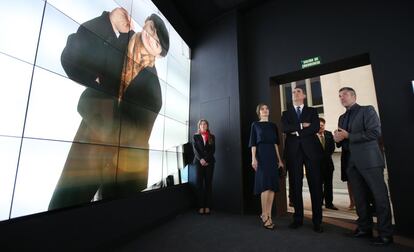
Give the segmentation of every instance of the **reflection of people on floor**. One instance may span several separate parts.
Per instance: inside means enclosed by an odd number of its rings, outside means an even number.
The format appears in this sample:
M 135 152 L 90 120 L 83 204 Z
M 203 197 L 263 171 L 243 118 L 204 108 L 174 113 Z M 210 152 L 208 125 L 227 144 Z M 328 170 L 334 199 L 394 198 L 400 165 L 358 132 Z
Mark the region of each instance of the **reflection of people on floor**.
M 202 119 L 198 123 L 198 131 L 193 137 L 193 142 L 194 158 L 193 162 L 195 166 L 196 172 L 196 181 L 197 197 L 199 210 L 199 214 L 210 214 L 212 203 L 212 182 L 214 170 L 215 162 L 214 154 L 215 152 L 215 136 L 210 132 L 208 120 Z
M 322 202 L 325 201 L 325 208 L 335 210 L 339 210 L 333 204 L 333 182 L 334 164 L 332 159 L 332 155 L 335 149 L 335 144 L 332 133 L 329 131 L 325 130 L 325 125 L 326 121 L 322 118 L 319 118 L 320 124 L 320 128 L 317 134 L 323 149 L 323 156 L 321 164 L 321 170 L 323 187 Z
M 252 123 L 249 144 L 252 155 L 252 166 L 255 172 L 254 194 L 259 195 L 260 193 L 261 200 L 262 212 L 260 216 L 263 226 L 267 229 L 274 229 L 275 226 L 272 220 L 272 208 L 275 192 L 279 192 L 279 176 L 282 172 L 284 166 L 279 153 L 279 139 L 277 125 L 269 121 L 269 107 L 265 104 L 260 103 L 255 110 L 260 120 Z
M 354 89 L 347 87 L 339 89 L 339 95 L 341 103 L 346 109 L 346 113 L 340 116 L 338 124 L 339 129 L 335 131 L 334 139 L 343 149 L 347 150 L 346 163 L 347 175 L 354 194 L 356 207 L 358 218 L 357 222 L 358 226 L 354 233 L 354 237 L 372 237 L 373 223 L 372 211 L 370 211 L 368 194 L 372 193 L 376 208 L 378 237 L 373 241 L 374 245 L 387 245 L 393 242 L 393 233 L 391 221 L 391 213 L 388 192 L 384 179 L 384 160 L 378 144 L 378 139 L 381 135 L 381 131 L 379 118 L 375 110 L 372 106 L 361 106 L 356 103 L 356 94 Z
M 131 147 L 139 147 L 148 149 L 148 140 L 153 124 L 162 104 L 160 86 L 154 65 L 155 59 L 160 56 L 165 56 L 169 46 L 168 32 L 162 20 L 154 14 L 147 19 L 142 32 L 134 34 L 128 12 L 121 8 L 117 8 L 110 12 L 105 12 L 100 16 L 84 23 L 79 27 L 76 33 L 69 35 L 66 46 L 62 53 L 61 59 L 62 65 L 69 78 L 87 87 L 80 97 L 78 104 L 78 111 L 83 119 L 76 134 L 61 175 L 49 205 L 49 209 L 53 209 L 90 202 L 99 189 L 103 198 L 113 197 L 117 193 L 123 194 L 127 191 L 138 191 L 146 188 L 148 168 L 148 150 L 141 150 L 129 148 L 118 149 L 119 144 Z M 118 186 L 122 183 L 128 187 Z
M 293 216 L 293 221 L 289 227 L 296 229 L 303 225 L 303 218 L 304 214 L 302 193 L 303 181 L 303 165 L 305 165 L 306 171 L 306 175 L 310 191 L 312 207 L 312 219 L 315 232 L 324 232 L 321 226 L 322 218 L 322 192 L 321 169 L 320 163 L 323 155 L 323 150 L 316 134 L 320 127 L 318 114 L 316 109 L 304 105 L 304 101 L 306 97 L 303 89 L 296 87 L 292 93 L 292 99 L 295 105 L 288 108 L 288 110 L 283 112 L 282 119 L 283 132 L 286 134 L 285 149 L 286 166 L 289 173 L 289 179 L 290 191 L 292 195 L 295 212 Z

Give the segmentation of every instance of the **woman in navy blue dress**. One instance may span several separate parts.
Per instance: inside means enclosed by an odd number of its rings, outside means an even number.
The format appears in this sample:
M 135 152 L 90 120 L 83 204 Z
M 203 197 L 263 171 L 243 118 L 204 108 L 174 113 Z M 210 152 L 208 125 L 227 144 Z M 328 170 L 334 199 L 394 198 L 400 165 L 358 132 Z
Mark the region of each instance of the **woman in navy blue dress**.
M 274 225 L 271 218 L 272 206 L 275 192 L 279 191 L 279 169 L 282 169 L 283 163 L 280 157 L 278 146 L 279 145 L 278 130 L 276 124 L 269 122 L 269 107 L 265 104 L 258 104 L 256 111 L 260 121 L 252 122 L 249 145 L 251 149 L 252 155 L 252 166 L 256 173 L 255 178 L 254 193 L 257 195 L 261 194 L 261 200 L 262 212 L 261 217 L 264 227 L 268 229 L 273 229 Z

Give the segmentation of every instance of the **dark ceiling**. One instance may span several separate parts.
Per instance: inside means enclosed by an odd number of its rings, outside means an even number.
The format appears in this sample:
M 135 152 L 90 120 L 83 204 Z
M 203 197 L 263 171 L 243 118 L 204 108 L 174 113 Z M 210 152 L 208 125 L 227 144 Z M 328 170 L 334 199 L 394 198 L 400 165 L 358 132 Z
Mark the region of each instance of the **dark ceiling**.
M 210 23 L 216 18 L 234 9 L 242 9 L 251 8 L 265 1 L 266 0 L 191 0 L 171 0 L 180 14 L 186 22 L 194 32 Z

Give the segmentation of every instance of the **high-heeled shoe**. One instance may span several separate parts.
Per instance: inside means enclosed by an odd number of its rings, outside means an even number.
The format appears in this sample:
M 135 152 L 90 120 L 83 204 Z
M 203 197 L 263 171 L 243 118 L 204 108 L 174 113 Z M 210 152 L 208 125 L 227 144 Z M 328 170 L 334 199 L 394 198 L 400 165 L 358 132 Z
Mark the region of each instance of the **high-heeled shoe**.
M 263 225 L 265 222 L 265 216 L 263 215 L 259 215 L 259 217 L 262 222 Z
M 263 227 L 267 229 L 272 230 L 276 227 L 275 226 L 270 217 L 271 216 L 267 216 L 267 219 L 264 221 L 263 226 Z

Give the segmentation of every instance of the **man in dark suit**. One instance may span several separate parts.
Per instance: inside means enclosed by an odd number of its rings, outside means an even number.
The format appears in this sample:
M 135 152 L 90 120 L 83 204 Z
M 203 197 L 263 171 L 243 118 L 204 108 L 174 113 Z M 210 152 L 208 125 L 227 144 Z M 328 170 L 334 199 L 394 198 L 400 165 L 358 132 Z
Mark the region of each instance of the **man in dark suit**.
M 325 201 L 325 208 L 335 210 L 339 210 L 333 204 L 333 180 L 334 164 L 332 159 L 332 155 L 335 149 L 335 145 L 332 133 L 329 131 L 325 130 L 325 125 L 326 121 L 322 118 L 319 118 L 320 124 L 320 129 L 317 135 L 320 141 L 321 145 L 323 149 L 323 156 L 321 164 L 321 169 L 323 189 L 322 202 Z
M 383 171 L 385 166 L 383 156 L 379 147 L 378 140 L 381 135 L 381 130 L 379 118 L 375 110 L 372 106 L 361 106 L 356 103 L 356 95 L 355 90 L 349 87 L 344 87 L 339 90 L 339 95 L 341 103 L 346 109 L 346 113 L 340 116 L 338 125 L 340 126 L 335 132 L 334 136 L 335 142 L 342 146 L 343 152 L 346 156 L 347 171 L 347 175 L 353 190 L 355 199 L 357 213 L 359 218 L 357 222 L 358 227 L 354 232 L 353 236 L 357 238 L 364 237 L 372 237 L 373 221 L 372 211 L 370 211 L 368 194 L 372 193 L 374 199 L 378 223 L 377 224 L 378 236 L 373 242 L 374 245 L 387 245 L 393 242 L 390 203 L 389 204 L 388 191 L 384 179 Z
M 286 135 L 285 148 L 285 154 L 287 169 L 289 173 L 289 177 L 290 191 L 295 211 L 292 222 L 289 227 L 295 229 L 303 225 L 303 217 L 304 213 L 303 206 L 302 190 L 303 184 L 303 165 L 305 165 L 307 179 L 311 196 L 312 208 L 312 219 L 315 232 L 324 232 L 321 226 L 322 218 L 322 193 L 321 170 L 320 163 L 322 156 L 322 148 L 316 135 L 320 128 L 318 114 L 316 109 L 304 105 L 304 101 L 306 97 L 304 90 L 300 88 L 295 88 L 292 93 L 292 98 L 294 105 L 282 113 L 282 121 L 283 131 Z

